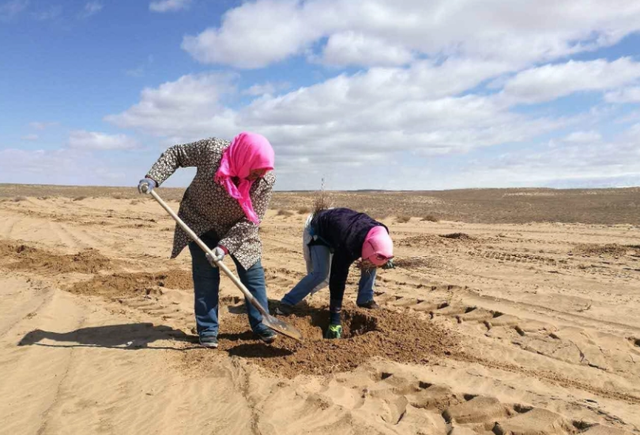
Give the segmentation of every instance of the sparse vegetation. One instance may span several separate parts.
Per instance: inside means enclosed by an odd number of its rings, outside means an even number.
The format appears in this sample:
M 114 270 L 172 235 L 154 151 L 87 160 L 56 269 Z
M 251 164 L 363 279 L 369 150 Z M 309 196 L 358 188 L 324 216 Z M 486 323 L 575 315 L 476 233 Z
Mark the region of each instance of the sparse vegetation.
M 398 223 L 408 223 L 411 219 L 411 217 L 409 216 L 404 215 L 402 216 L 398 216 L 396 220 L 397 220 Z
M 14 197 L 13 200 L 15 202 L 20 202 L 29 200 L 24 196 L 16 196 L 18 197 Z
M 293 214 L 294 213 L 288 210 L 282 210 L 282 209 L 278 211 L 277 216 L 288 217 L 292 216 Z
M 422 218 L 421 221 L 434 222 L 439 222 L 439 219 L 433 215 L 429 214 L 431 215 L 427 215 Z
M 319 212 L 323 210 L 329 209 L 332 205 L 331 199 L 328 193 L 326 192 L 324 179 L 322 177 L 320 190 L 315 193 L 313 205 L 313 210 L 314 214 Z
M 302 215 L 307 214 L 309 214 L 311 212 L 311 208 L 307 207 L 300 207 L 302 208 L 298 209 L 298 214 Z
M 73 198 L 73 201 L 81 201 L 87 198 L 86 196 L 80 196 Z

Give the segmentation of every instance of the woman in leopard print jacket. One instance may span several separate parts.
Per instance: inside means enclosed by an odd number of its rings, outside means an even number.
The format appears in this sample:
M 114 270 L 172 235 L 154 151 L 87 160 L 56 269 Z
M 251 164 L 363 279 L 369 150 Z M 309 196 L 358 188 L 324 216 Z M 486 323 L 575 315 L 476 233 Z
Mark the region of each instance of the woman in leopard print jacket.
M 163 153 L 139 185 L 139 191 L 145 184 L 148 191 L 160 185 L 180 167 L 197 167 L 197 174 L 183 196 L 178 215 L 212 250 L 217 260 L 222 260 L 228 253 L 235 263 L 241 281 L 266 310 L 268 308 L 264 272 L 261 263 L 261 243 L 257 227 L 265 214 L 269 204 L 275 179 L 273 172 L 274 152 L 266 138 L 252 133 L 241 133 L 230 142 L 215 137 L 187 144 L 173 146 Z M 202 249 L 192 242 L 180 227 L 176 226 L 171 258 L 175 258 L 187 245 L 191 253 L 195 298 L 195 315 L 200 342 L 203 346 L 217 348 L 218 322 L 218 294 L 220 279 L 218 269 L 211 267 Z M 262 316 L 254 306 L 246 303 L 250 325 L 257 337 L 268 343 L 275 341 L 275 333 L 262 324 Z

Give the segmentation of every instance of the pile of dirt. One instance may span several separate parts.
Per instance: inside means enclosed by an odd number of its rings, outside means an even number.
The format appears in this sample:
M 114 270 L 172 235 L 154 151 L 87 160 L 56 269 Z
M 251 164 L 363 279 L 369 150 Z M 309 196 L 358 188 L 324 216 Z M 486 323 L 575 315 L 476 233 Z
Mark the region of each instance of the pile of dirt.
M 422 257 L 405 257 L 401 258 L 394 258 L 393 263 L 395 267 L 405 269 L 416 269 L 428 267 L 435 267 L 439 264 L 436 260 L 432 258 Z
M 469 241 L 473 241 L 477 240 L 473 237 L 465 233 L 458 232 L 456 233 L 447 234 L 443 235 L 440 235 L 440 237 L 449 239 L 462 240 Z
M 235 356 L 246 358 L 270 371 L 289 378 L 302 374 L 322 375 L 352 370 L 372 357 L 381 357 L 393 361 L 405 363 L 426 364 L 457 349 L 457 340 L 451 332 L 414 316 L 382 309 L 373 311 L 350 307 L 343 310 L 344 339 L 330 340 L 322 338 L 328 324 L 328 308 L 306 307 L 299 310 L 296 314 L 282 319 L 298 328 L 304 336 L 304 342 L 300 343 L 282 336 L 272 345 L 267 345 L 255 340 L 248 328 L 246 314 L 225 315 L 221 320 L 221 332 L 219 336 L 219 349 Z M 202 349 L 184 353 L 185 364 L 191 371 L 195 365 L 203 366 L 201 372 L 206 372 L 216 362 L 211 357 L 211 351 Z
M 416 247 L 455 246 L 461 243 L 478 243 L 477 239 L 464 233 L 453 233 L 451 234 L 439 235 L 423 234 L 407 237 L 394 242 L 399 246 Z
M 570 252 L 573 254 L 587 256 L 612 256 L 616 257 L 625 255 L 630 252 L 636 255 L 640 254 L 640 249 L 634 246 L 625 246 L 612 243 L 614 244 L 579 244 Z
M 60 254 L 32 247 L 22 244 L 5 241 L 0 241 L 0 253 L 2 256 L 3 267 L 10 270 L 25 270 L 31 272 L 57 274 L 74 272 L 91 274 L 96 273 L 102 270 L 110 270 L 113 266 L 112 260 L 104 256 L 98 251 L 94 249 L 88 249 L 75 254 Z
M 412 236 L 401 239 L 393 242 L 398 246 L 415 247 L 422 247 L 438 245 L 444 245 L 445 241 L 441 239 L 437 236 L 428 234 L 422 234 L 420 235 Z
M 77 294 L 90 295 L 97 295 L 111 298 L 115 297 L 132 296 L 138 294 L 142 294 L 161 293 L 161 288 L 184 289 L 191 289 L 193 286 L 191 272 L 176 269 L 157 273 L 148 273 L 144 272 L 134 273 L 117 273 L 109 275 L 96 276 L 90 280 L 75 283 L 67 288 L 67 291 Z

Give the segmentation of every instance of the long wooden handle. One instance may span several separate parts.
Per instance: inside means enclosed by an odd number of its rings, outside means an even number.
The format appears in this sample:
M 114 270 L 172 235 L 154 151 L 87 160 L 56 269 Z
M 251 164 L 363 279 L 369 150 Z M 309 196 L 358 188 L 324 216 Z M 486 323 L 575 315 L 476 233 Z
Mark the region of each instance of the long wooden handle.
M 195 241 L 202 250 L 209 255 L 209 259 L 230 278 L 237 287 L 242 291 L 244 295 L 251 304 L 258 309 L 263 316 L 270 316 L 265 309 L 255 298 L 244 285 L 224 263 L 216 260 L 211 250 L 180 218 L 160 197 L 154 189 L 147 193 L 149 193 L 171 216 L 178 224 L 189 236 L 194 241 Z

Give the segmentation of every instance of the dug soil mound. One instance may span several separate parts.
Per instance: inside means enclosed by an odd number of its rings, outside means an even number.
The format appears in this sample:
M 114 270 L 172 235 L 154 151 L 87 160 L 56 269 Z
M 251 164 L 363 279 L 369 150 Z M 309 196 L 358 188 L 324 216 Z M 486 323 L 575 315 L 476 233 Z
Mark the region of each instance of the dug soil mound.
M 582 244 L 576 245 L 572 252 L 573 254 L 585 256 L 610 256 L 619 257 L 627 254 L 636 255 L 640 255 L 640 247 L 633 245 L 634 246 L 628 245 L 626 246 L 614 243 L 610 244 Z
M 226 351 L 231 355 L 246 358 L 268 370 L 289 378 L 302 374 L 319 375 L 349 371 L 373 357 L 381 357 L 393 361 L 405 363 L 426 364 L 457 349 L 457 340 L 451 332 L 411 315 L 385 310 L 366 310 L 353 307 L 343 310 L 343 338 L 331 340 L 322 338 L 328 324 L 328 307 L 305 307 L 292 316 L 281 318 L 297 327 L 305 337 L 302 344 L 280 335 L 274 344 L 268 345 L 255 340 L 250 331 L 245 313 L 226 314 L 221 320 L 221 330 L 219 336 L 219 350 Z M 192 370 L 194 365 L 201 366 L 205 372 L 216 364 L 210 350 L 200 349 L 184 353 L 185 366 Z M 232 313 L 235 307 L 230 307 Z
M 98 251 L 94 249 L 88 249 L 75 254 L 60 254 L 32 247 L 22 244 L 6 241 L 0 241 L 0 254 L 2 258 L 3 267 L 10 270 L 18 270 L 39 273 L 56 274 L 69 273 L 73 272 L 91 274 L 96 273 L 102 270 L 107 270 L 111 269 L 113 265 L 112 260 L 104 256 Z
M 138 273 L 117 273 L 109 275 L 96 276 L 90 280 L 75 283 L 66 289 L 70 292 L 77 294 L 102 296 L 107 298 L 133 296 L 143 294 L 160 293 L 163 287 L 175 289 L 192 289 L 193 286 L 191 272 L 176 269 L 155 273 L 140 272 Z

